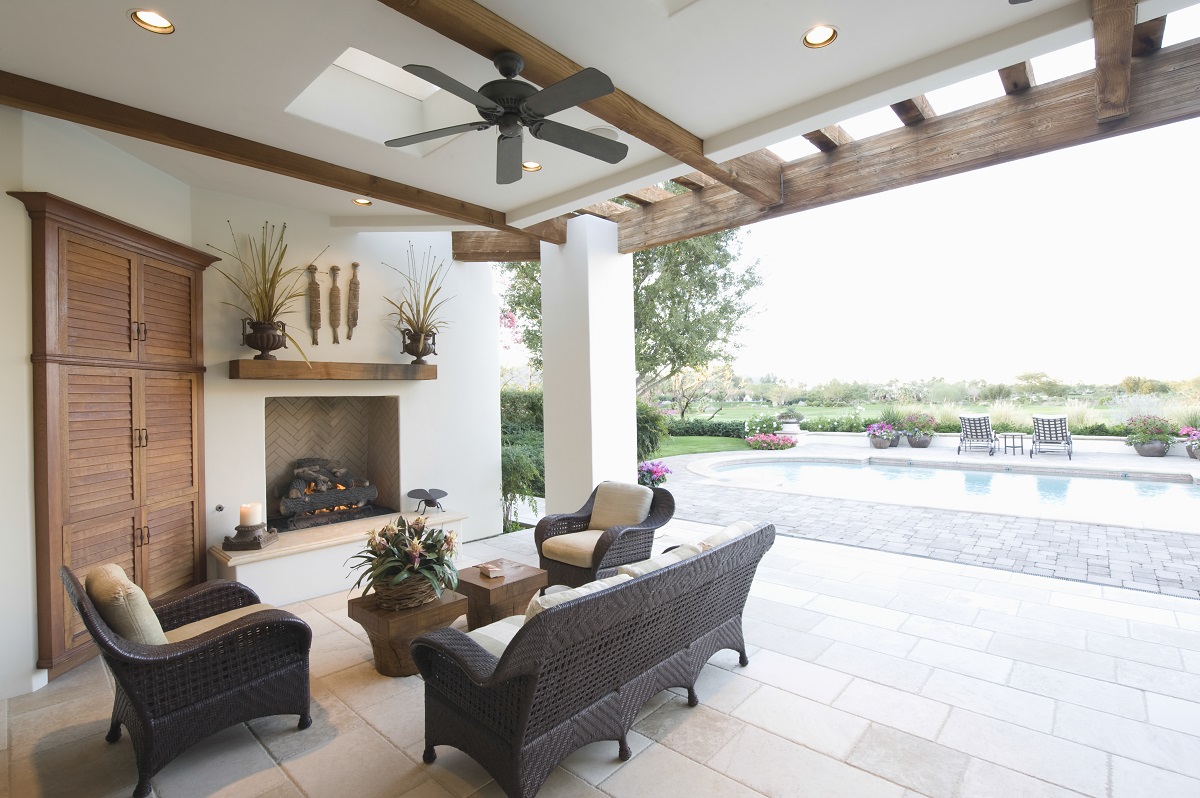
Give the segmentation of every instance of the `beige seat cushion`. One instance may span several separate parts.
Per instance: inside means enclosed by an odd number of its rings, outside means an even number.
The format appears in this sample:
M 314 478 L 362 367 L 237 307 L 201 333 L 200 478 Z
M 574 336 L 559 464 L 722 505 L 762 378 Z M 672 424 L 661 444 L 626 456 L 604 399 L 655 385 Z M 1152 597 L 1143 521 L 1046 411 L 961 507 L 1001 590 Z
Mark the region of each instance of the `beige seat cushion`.
M 85 589 L 90 599 L 105 622 L 121 637 L 134 642 L 151 645 L 161 645 L 168 642 L 160 623 L 143 591 L 129 579 L 122 567 L 112 562 L 92 569 L 86 576 Z
M 244 616 L 257 612 L 275 608 L 271 605 L 260 603 L 245 606 L 214 615 L 170 630 L 165 633 L 167 642 L 176 643 L 202 634 Z
M 697 544 L 701 550 L 705 551 L 723 543 L 749 533 L 756 527 L 756 523 L 746 520 L 741 520 L 730 525 L 721 530 L 706 537 Z
M 695 545 L 685 544 L 676 547 L 669 551 L 649 559 L 620 566 L 617 572 L 635 578 L 676 563 L 701 553 L 701 549 Z
M 467 632 L 467 636 L 471 638 L 483 648 L 498 658 L 502 657 L 508 645 L 525 622 L 524 616 L 518 615 L 505 618 L 474 630 Z
M 593 555 L 599 537 L 603 534 L 603 530 L 586 530 L 579 532 L 562 534 L 546 539 L 542 544 L 541 552 L 543 556 L 557 561 L 584 568 L 591 568 Z
M 526 623 L 543 610 L 565 603 L 573 599 L 598 592 L 631 579 L 628 575 L 618 574 L 603 579 L 587 583 L 576 588 L 558 591 L 540 596 L 535 596 L 528 606 L 525 617 Z
M 616 526 L 626 526 L 638 524 L 647 518 L 653 499 L 653 491 L 648 487 L 636 484 L 613 482 L 603 482 L 598 486 L 588 528 L 595 530 L 603 530 Z

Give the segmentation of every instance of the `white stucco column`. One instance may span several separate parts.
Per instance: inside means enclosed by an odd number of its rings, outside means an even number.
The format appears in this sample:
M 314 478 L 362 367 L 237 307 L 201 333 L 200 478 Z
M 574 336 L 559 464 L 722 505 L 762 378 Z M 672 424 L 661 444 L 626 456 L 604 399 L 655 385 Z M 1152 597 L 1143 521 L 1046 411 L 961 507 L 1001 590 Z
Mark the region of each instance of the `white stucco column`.
M 566 245 L 541 244 L 544 417 L 546 480 L 546 507 L 548 514 L 578 510 L 597 483 L 605 480 L 636 481 L 636 430 L 632 255 L 621 255 L 617 248 L 617 224 L 585 215 L 568 220 Z

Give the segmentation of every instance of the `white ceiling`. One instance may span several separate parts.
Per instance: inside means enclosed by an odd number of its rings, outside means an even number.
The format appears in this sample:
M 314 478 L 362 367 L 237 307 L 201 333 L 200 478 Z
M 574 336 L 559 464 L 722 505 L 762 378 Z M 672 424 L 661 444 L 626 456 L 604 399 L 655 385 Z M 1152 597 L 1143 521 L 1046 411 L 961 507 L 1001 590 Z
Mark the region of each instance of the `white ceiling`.
M 691 170 L 623 133 L 631 153 L 620 165 L 610 165 L 526 136 L 526 154 L 546 167 L 513 185 L 496 185 L 494 132 L 465 133 L 424 154 L 400 150 L 287 113 L 287 107 L 350 46 L 396 64 L 427 63 L 474 88 L 499 76 L 490 62 L 373 0 L 161 0 L 150 5 L 177 25 L 170 36 L 151 35 L 130 23 L 128 0 L 0 0 L 0 70 L 71 88 L 502 211 L 520 227 Z M 608 73 L 617 87 L 704 140 L 708 156 L 723 161 L 849 117 L 1089 38 L 1089 0 L 1038 0 L 1014 6 L 1005 0 L 865 0 L 853 3 L 820 0 L 481 0 L 485 6 L 576 62 Z M 359 212 L 344 193 L 107 133 L 106 139 L 191 185 L 287 203 L 330 215 L 336 223 L 445 229 L 454 225 L 384 202 Z M 803 31 L 819 22 L 838 26 L 839 40 L 822 51 L 799 46 Z M 1146 0 L 1138 16 L 1145 20 L 1192 4 L 1196 0 Z M 585 129 L 602 121 L 573 108 L 553 118 Z M 477 119 L 473 107 L 455 99 L 462 106 L 436 127 Z

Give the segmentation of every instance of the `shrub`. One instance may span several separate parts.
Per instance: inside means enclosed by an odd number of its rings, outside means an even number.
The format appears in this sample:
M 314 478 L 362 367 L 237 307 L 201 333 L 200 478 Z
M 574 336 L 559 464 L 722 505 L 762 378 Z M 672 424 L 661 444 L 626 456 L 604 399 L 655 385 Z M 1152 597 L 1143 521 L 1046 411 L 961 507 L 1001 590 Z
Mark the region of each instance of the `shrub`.
M 744 429 L 744 433 L 748 435 L 768 434 L 775 433 L 781 430 L 782 426 L 776 414 L 763 412 L 753 416 L 745 422 Z
M 731 421 L 707 421 L 699 419 L 668 419 L 668 434 L 674 437 L 693 436 L 743 438 L 745 434 L 745 428 L 743 422 Z
M 916 412 L 905 415 L 901 421 L 901 425 L 905 434 L 917 436 L 926 435 L 932 435 L 936 430 L 936 419 L 928 413 L 922 412 Z
M 638 460 L 643 461 L 650 457 L 659 447 L 663 438 L 669 434 L 667 418 L 657 408 L 643 401 L 638 401 L 636 414 L 637 434 L 636 443 Z
M 501 445 L 503 528 L 506 533 L 519 527 L 515 515 L 517 504 L 523 502 L 536 511 L 534 497 L 544 495 L 544 456 L 541 450 L 528 446 Z
M 541 390 L 519 390 L 510 389 L 500 391 L 500 412 L 502 423 L 512 425 L 542 429 L 544 425 L 543 394 Z
M 1166 443 L 1168 451 L 1175 442 L 1175 428 L 1168 419 L 1161 416 L 1151 415 L 1140 415 L 1129 418 L 1125 424 L 1127 430 L 1126 445 L 1158 441 Z
M 844 416 L 806 419 L 799 423 L 800 429 L 817 432 L 861 432 L 865 431 L 867 421 L 856 410 L 853 414 Z
M 796 440 L 788 436 L 778 435 L 770 433 L 759 433 L 745 438 L 746 443 L 753 449 L 760 450 L 783 450 L 793 448 L 796 444 Z
M 668 475 L 673 472 L 660 461 L 654 461 L 652 462 L 640 462 L 638 466 L 638 474 L 637 478 L 638 484 L 653 488 L 665 483 Z

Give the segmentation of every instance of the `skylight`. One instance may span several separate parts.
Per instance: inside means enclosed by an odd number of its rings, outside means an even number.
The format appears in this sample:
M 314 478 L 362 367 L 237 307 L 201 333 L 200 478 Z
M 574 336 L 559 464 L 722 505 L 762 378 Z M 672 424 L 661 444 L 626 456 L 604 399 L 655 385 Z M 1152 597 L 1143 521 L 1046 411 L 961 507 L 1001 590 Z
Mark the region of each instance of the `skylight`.
M 334 61 L 333 65 L 380 84 L 418 100 L 424 101 L 439 90 L 437 87 L 405 71 L 396 65 L 365 52 L 351 47 Z

